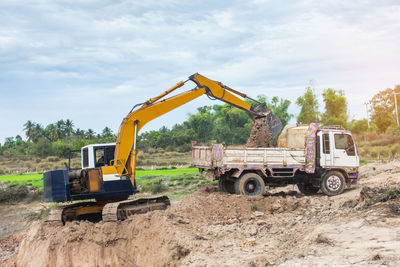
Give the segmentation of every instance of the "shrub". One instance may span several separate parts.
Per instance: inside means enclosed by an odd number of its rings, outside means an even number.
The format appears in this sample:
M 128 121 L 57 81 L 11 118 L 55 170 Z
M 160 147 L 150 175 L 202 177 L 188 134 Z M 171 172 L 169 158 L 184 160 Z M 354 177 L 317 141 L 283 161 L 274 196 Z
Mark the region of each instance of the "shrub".
M 390 153 L 392 157 L 395 157 L 399 152 L 400 154 L 400 144 L 398 143 L 394 144 L 390 147 Z
M 377 147 L 376 149 L 375 147 L 371 149 L 370 152 L 370 156 L 374 158 L 377 158 L 378 154 L 378 152 Z
M 51 162 L 55 162 L 59 160 L 59 158 L 55 156 L 49 156 L 48 158 L 47 156 L 47 161 Z
M 10 172 L 10 169 L 6 167 L 0 167 L 0 175 L 7 174 L 11 173 Z
M 0 203 L 2 202 L 6 202 L 10 203 L 11 202 L 15 202 L 19 201 L 23 199 L 28 195 L 29 191 L 27 187 L 25 186 L 19 185 L 15 185 L 15 186 L 3 188 L 0 188 Z
M 147 184 L 144 184 L 142 187 L 144 191 L 149 191 L 154 194 L 160 193 L 166 191 L 167 189 L 167 187 L 163 184 L 161 179 L 159 179 L 159 180 L 151 182 Z

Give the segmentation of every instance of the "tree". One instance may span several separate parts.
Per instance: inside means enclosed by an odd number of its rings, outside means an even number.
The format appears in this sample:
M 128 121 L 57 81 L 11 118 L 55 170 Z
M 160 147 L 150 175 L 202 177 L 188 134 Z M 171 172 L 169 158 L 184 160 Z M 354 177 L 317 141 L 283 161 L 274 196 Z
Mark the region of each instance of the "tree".
M 108 127 L 105 127 L 102 132 L 101 136 L 104 138 L 114 137 L 112 130 Z
M 85 131 L 80 129 L 81 128 L 77 128 L 74 132 L 74 134 L 73 132 L 74 136 L 78 137 L 79 138 L 85 138 Z
M 368 123 L 367 119 L 362 119 L 360 120 L 355 120 L 350 123 L 349 127 L 351 131 L 352 132 L 358 134 L 364 132 L 368 130 Z
M 90 140 L 94 139 L 95 137 L 95 133 L 92 129 L 88 129 L 85 133 L 85 138 L 89 139 Z
M 195 114 L 191 114 L 188 120 L 187 121 L 187 125 L 194 130 L 194 131 L 197 135 L 198 141 L 203 142 L 205 142 L 209 140 L 210 134 L 213 130 L 214 126 L 214 122 L 213 117 L 211 113 L 211 107 L 209 106 L 198 107 L 198 112 Z
M 329 88 L 324 90 L 323 95 L 323 100 L 325 104 L 325 112 L 322 114 L 321 119 L 322 123 L 326 125 L 341 125 L 347 127 L 348 114 L 347 113 L 347 102 L 343 90 L 336 90 Z
M 392 93 L 400 93 L 400 85 L 396 85 L 394 90 L 389 88 L 376 94 L 369 102 L 371 109 L 371 120 L 378 128 L 380 132 L 384 132 L 391 126 L 396 125 L 396 120 L 394 94 Z M 397 100 L 398 110 L 400 113 L 400 99 L 397 95 Z
M 299 114 L 297 117 L 297 124 L 307 124 L 320 121 L 319 120 L 319 116 L 318 107 L 319 109 L 318 101 L 316 96 L 311 88 L 312 87 L 307 87 L 305 92 L 303 96 L 297 98 L 296 105 L 297 105 L 302 108 L 301 109 Z
M 73 120 L 68 119 L 66 120 L 65 120 L 64 124 L 65 132 L 66 136 L 71 136 L 73 133 L 73 129 L 74 125 L 72 121 Z
M 54 124 L 49 124 L 45 129 L 45 135 L 49 140 L 53 142 L 58 140 L 59 138 L 57 128 L 58 127 Z
M 288 109 L 291 103 L 289 100 L 281 98 L 274 96 L 271 101 L 272 102 L 267 101 L 267 106 L 270 111 L 281 120 L 282 126 L 283 127 L 285 127 L 288 123 L 291 118 L 295 116 L 294 115 L 288 113 Z M 258 97 L 261 99 L 263 98 Z
M 23 130 L 25 131 L 25 134 L 28 140 L 31 141 L 32 141 L 34 128 L 35 127 L 35 123 L 31 122 L 33 121 L 28 120 L 23 126 L 24 126 Z

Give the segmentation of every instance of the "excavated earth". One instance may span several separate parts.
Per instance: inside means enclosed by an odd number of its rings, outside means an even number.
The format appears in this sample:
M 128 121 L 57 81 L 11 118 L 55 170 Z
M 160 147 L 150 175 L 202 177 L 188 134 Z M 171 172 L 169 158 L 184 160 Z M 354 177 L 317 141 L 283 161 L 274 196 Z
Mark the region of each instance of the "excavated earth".
M 251 130 L 250 135 L 247 141 L 246 147 L 254 148 L 263 147 L 270 147 L 272 146 L 273 138 L 271 134 L 270 134 L 268 121 L 267 117 L 256 117 L 252 122 L 252 126 Z
M 174 204 L 165 211 L 155 211 L 145 214 L 132 216 L 127 220 L 115 223 L 107 222 L 94 223 L 86 221 L 69 222 L 64 226 L 47 225 L 44 221 L 38 222 L 23 232 L 3 240 L 0 247 L 1 266 L 267 266 L 271 265 L 290 266 L 346 266 L 350 265 L 365 266 L 398 266 L 400 259 L 400 161 L 372 164 L 361 167 L 361 179 L 358 185 L 335 197 L 328 197 L 321 194 L 307 197 L 302 195 L 292 186 L 271 190 L 265 196 L 253 197 L 233 195 L 217 192 L 215 187 L 206 187 Z

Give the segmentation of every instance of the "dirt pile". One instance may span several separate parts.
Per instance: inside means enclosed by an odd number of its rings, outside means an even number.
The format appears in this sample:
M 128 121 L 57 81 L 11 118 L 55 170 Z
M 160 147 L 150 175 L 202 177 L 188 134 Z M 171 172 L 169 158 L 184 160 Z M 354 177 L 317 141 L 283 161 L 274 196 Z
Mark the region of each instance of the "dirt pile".
M 251 134 L 250 132 L 250 137 L 248 138 L 246 146 L 251 148 L 264 147 L 270 147 L 272 146 L 273 138 L 271 134 L 270 134 L 268 121 L 267 117 L 258 117 L 253 120 L 252 125 Z
M 115 223 L 93 223 L 84 221 L 69 223 L 62 227 L 58 227 L 39 222 L 21 234 L 20 242 L 16 253 L 1 263 L 4 266 L 211 266 L 261 266 L 276 265 L 289 266 L 312 265 L 384 265 L 395 266 L 400 260 L 398 249 L 400 245 L 399 233 L 400 225 L 400 215 L 395 212 L 400 207 L 397 186 L 400 182 L 400 173 L 397 169 L 397 163 L 375 166 L 375 170 L 369 166 L 360 169 L 371 174 L 363 177 L 359 185 L 336 197 L 328 197 L 321 194 L 308 197 L 297 192 L 293 186 L 271 191 L 264 196 L 252 197 L 233 195 L 216 192 L 215 187 L 207 187 L 174 204 L 165 211 L 155 211 L 145 214 L 132 216 L 128 220 Z

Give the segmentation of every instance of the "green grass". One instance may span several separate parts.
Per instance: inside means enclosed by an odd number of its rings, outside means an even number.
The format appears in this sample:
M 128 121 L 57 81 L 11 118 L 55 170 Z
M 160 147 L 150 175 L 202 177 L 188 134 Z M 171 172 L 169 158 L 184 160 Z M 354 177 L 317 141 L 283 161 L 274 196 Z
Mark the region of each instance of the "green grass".
M 184 174 L 198 173 L 198 168 L 185 168 L 183 169 L 178 169 L 156 170 L 137 170 L 136 175 L 138 183 L 145 183 L 143 184 L 149 183 L 154 178 L 161 178 L 158 176 L 178 176 Z M 8 175 L 4 175 L 0 176 L 0 182 L 6 182 L 10 184 L 10 185 L 14 184 L 19 185 L 31 185 L 39 188 L 43 188 L 43 181 L 40 180 L 44 178 L 42 173 L 38 173 L 36 174 Z M 178 180 L 183 178 L 174 177 Z
M 144 176 L 158 176 L 162 175 L 167 176 L 180 175 L 186 173 L 194 173 L 198 172 L 198 169 L 196 168 L 184 168 L 182 169 L 177 169 L 157 170 L 137 170 L 136 173 L 136 177 L 138 178 Z
M 32 174 L 14 175 L 6 175 L 0 176 L 0 182 L 5 182 L 9 184 L 10 186 L 17 185 L 29 185 L 34 187 L 43 188 L 43 181 L 40 180 L 43 178 L 43 174 L 39 173 L 36 174 Z
M 32 174 L 14 175 L 4 175 L 0 176 L 0 181 L 10 182 L 19 181 L 35 181 L 40 180 L 43 178 L 43 174 L 41 173 L 35 173 L 37 174 Z

